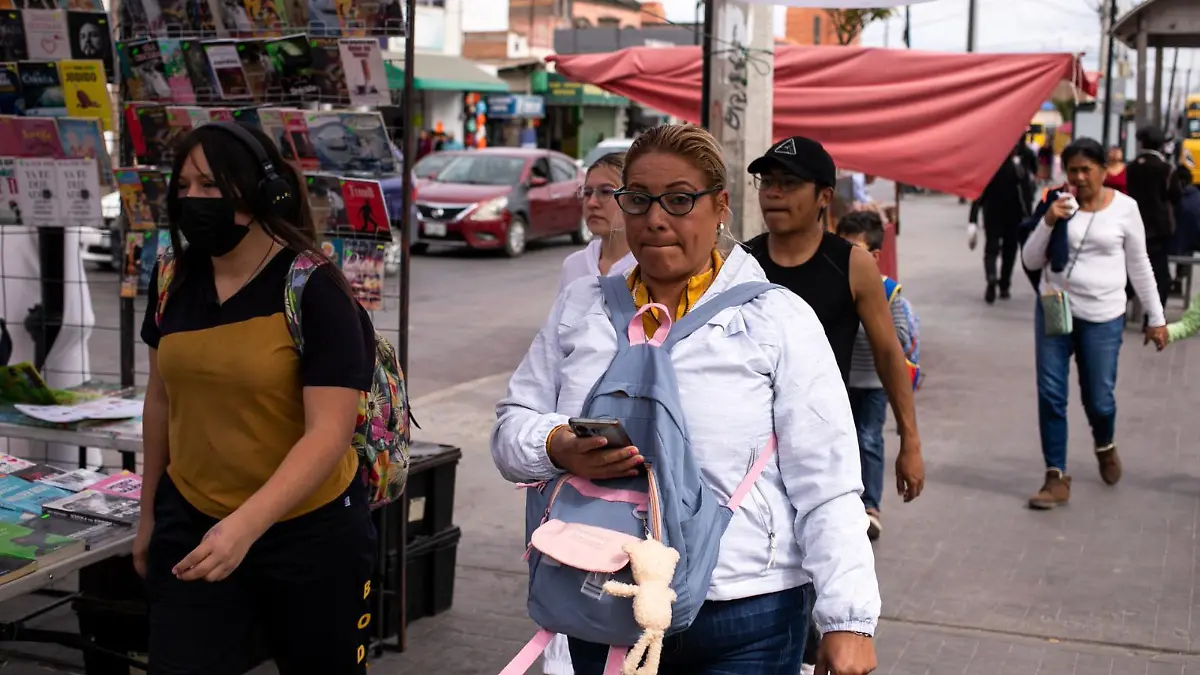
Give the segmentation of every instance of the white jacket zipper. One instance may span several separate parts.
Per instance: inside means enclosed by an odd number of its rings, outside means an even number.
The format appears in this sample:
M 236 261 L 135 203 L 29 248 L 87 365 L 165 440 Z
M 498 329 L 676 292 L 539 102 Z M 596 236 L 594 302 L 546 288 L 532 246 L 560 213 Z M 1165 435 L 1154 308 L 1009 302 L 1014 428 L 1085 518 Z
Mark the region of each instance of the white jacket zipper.
M 775 566 L 777 554 L 777 537 L 774 528 L 774 521 L 773 514 L 768 500 L 756 482 L 750 491 L 756 510 L 768 537 L 768 559 L 763 574 Z M 752 450 L 747 469 L 747 474 L 757 460 L 760 449 L 756 448 Z

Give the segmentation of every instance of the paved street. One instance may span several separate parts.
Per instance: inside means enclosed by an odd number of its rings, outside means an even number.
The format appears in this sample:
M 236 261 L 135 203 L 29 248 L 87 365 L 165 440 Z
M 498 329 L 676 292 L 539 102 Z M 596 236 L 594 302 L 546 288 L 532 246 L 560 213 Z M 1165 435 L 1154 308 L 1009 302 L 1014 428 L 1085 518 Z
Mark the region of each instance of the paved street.
M 1033 291 L 1022 277 L 1014 282 L 1015 299 L 986 307 L 978 253 L 967 252 L 962 231 L 968 207 L 946 197 L 908 197 L 902 207 L 899 276 L 921 319 L 923 367 L 928 377 L 917 401 L 928 474 L 926 493 L 912 505 L 885 497 L 885 531 L 875 550 L 885 605 L 878 640 L 880 673 L 898 675 L 1001 675 L 1200 674 L 1200 628 L 1192 628 L 1196 619 L 1197 529 L 1200 525 L 1200 389 L 1188 382 L 1200 357 L 1200 341 L 1181 344 L 1160 355 L 1141 345 L 1140 335 L 1127 331 L 1118 390 L 1118 440 L 1125 464 L 1125 478 L 1117 488 L 1104 488 L 1094 468 L 1083 412 L 1075 397 L 1071 409 L 1073 500 L 1068 509 L 1034 514 L 1023 502 L 1040 484 L 1042 469 L 1037 442 L 1032 333 Z M 487 451 L 494 404 L 553 300 L 560 262 L 572 247 L 549 245 L 515 261 L 482 256 L 442 255 L 415 259 L 413 281 L 411 382 L 422 439 L 459 445 L 465 454 L 458 472 L 456 521 L 462 528 L 454 608 L 411 625 L 408 653 L 381 658 L 371 670 L 378 675 L 421 673 L 488 675 L 497 673 L 535 630 L 524 614 L 523 513 L 521 495 L 497 476 Z M 99 330 L 92 347 L 97 368 L 115 372 L 115 334 Z M 98 322 L 116 327 L 115 281 L 95 293 Z M 377 322 L 394 326 L 395 312 L 384 312 Z M 2 672 L 42 672 L 11 667 Z

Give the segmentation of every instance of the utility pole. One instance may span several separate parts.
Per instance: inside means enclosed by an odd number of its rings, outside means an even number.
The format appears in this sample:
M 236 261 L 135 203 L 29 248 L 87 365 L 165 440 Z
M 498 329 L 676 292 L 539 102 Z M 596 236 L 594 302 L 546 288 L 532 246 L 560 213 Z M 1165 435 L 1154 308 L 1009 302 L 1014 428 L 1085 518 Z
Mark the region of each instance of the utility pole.
M 911 6 L 905 5 L 904 26 L 904 34 L 903 39 L 906 48 L 911 49 Z
M 967 52 L 974 52 L 976 47 L 976 28 L 977 0 L 968 0 L 968 17 Z
M 713 37 L 716 27 L 716 5 L 719 0 L 704 0 L 704 15 L 701 38 L 702 60 L 703 73 L 701 97 L 700 125 L 711 131 L 712 87 L 712 56 L 714 42 Z
M 1174 112 L 1175 108 L 1175 87 L 1179 56 L 1179 49 L 1175 48 L 1169 83 L 1168 87 L 1167 104 L 1164 116 L 1165 122 L 1164 127 L 1169 131 L 1173 128 L 1176 117 Z
M 1115 44 L 1112 34 L 1112 30 L 1115 25 L 1117 17 L 1117 0 L 1109 0 L 1108 19 L 1102 38 L 1107 45 L 1105 71 L 1104 75 L 1105 85 L 1103 116 L 1103 144 L 1106 148 L 1110 146 L 1112 119 L 1113 75 L 1115 56 Z

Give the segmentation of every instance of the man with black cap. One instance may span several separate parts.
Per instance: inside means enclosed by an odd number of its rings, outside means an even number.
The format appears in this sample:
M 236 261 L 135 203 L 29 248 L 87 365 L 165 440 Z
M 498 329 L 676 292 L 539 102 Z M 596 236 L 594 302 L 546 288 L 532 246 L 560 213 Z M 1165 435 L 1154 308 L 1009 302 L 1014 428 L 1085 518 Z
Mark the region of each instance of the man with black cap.
M 870 344 L 878 373 L 891 404 L 902 441 L 896 463 L 897 489 L 907 503 L 918 496 L 923 488 L 924 470 L 914 408 L 912 384 L 876 262 L 867 250 L 855 246 L 824 228 L 825 213 L 831 201 L 837 177 L 833 159 L 817 141 L 798 136 L 782 140 L 749 165 L 768 232 L 746 243 L 747 250 L 758 260 L 769 280 L 793 291 L 811 306 L 823 325 L 843 377 L 847 382 L 854 343 L 861 323 Z M 815 664 L 814 641 L 810 635 L 805 654 L 805 664 Z
M 1167 159 L 1163 152 L 1166 138 L 1162 130 L 1155 126 L 1145 126 L 1137 132 L 1137 139 L 1143 151 L 1126 169 L 1128 195 L 1137 202 L 1146 234 L 1146 247 L 1162 304 L 1166 305 L 1171 283 L 1168 255 L 1174 229 L 1173 214 L 1173 204 L 1179 196 L 1170 179 L 1174 167 Z

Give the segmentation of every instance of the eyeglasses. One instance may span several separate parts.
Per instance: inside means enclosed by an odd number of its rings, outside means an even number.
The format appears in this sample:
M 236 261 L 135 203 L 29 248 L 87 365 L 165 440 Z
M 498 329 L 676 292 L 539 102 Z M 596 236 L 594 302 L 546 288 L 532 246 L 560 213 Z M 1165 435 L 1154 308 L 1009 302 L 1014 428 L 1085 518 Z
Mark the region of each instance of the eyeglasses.
M 723 186 L 716 186 L 700 192 L 670 192 L 654 195 L 638 191 L 618 190 L 614 195 L 621 210 L 628 215 L 644 215 L 648 213 L 653 203 L 657 202 L 666 213 L 679 217 L 687 215 L 694 209 L 696 202 L 699 198 L 722 190 Z
M 778 191 L 785 194 L 793 192 L 798 189 L 803 185 L 809 182 L 795 176 L 789 175 L 775 177 L 755 174 L 753 178 L 753 183 L 756 189 L 763 191 Z
M 577 195 L 581 201 L 588 201 L 594 194 L 599 202 L 604 203 L 614 196 L 618 189 L 609 186 L 605 186 L 597 188 L 589 186 L 584 186 L 578 190 Z

